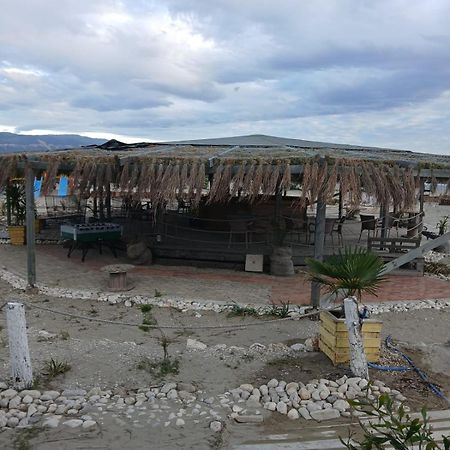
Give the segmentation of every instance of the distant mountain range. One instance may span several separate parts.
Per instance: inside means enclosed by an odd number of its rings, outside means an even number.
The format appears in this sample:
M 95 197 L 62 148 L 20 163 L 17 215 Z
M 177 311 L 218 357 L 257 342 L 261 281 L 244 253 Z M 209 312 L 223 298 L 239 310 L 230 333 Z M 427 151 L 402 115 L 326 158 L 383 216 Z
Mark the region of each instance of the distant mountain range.
M 4 132 L 0 132 L 0 153 L 10 153 L 54 150 L 68 148 L 75 148 L 88 145 L 98 145 L 104 143 L 106 139 L 96 139 L 78 135 L 71 134 L 63 135 L 27 135 Z

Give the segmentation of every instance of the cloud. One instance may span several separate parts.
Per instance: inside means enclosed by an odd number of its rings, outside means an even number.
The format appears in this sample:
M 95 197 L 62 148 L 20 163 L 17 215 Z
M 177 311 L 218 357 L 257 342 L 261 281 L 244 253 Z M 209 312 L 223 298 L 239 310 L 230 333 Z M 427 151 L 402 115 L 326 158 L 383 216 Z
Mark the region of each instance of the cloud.
M 148 0 L 79 0 L 30 2 L 26 0 L 4 0 L 0 17 L 0 124 L 7 129 L 29 130 L 38 129 L 137 136 L 153 139 L 171 139 L 258 132 L 302 138 L 377 145 L 391 145 L 422 150 L 425 142 L 433 143 L 430 151 L 450 152 L 447 129 L 450 118 L 448 95 L 450 88 L 450 3 L 445 0 L 422 1 L 416 0 L 317 0 L 312 2 L 257 0 L 167 0 L 163 2 Z

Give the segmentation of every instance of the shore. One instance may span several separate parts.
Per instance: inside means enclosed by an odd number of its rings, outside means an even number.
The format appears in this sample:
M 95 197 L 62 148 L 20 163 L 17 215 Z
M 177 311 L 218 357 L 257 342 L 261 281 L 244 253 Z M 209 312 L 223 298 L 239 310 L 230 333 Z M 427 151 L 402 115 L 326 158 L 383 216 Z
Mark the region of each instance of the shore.
M 230 414 L 215 407 L 215 416 L 205 402 L 209 398 L 220 395 L 245 383 L 262 384 L 273 378 L 306 383 L 315 378 L 338 378 L 348 373 L 348 367 L 334 367 L 323 354 L 313 351 L 292 352 L 290 345 L 303 343 L 317 333 L 319 322 L 308 319 L 263 323 L 268 319 L 251 317 L 228 317 L 226 313 L 182 311 L 172 308 L 154 308 L 151 313 L 160 325 L 175 325 L 181 328 L 165 331 L 170 358 L 179 360 L 179 373 L 157 378 L 141 368 L 143 360 L 157 361 L 162 358 L 161 333 L 157 330 L 146 331 L 130 326 L 90 322 L 27 307 L 29 345 L 35 375 L 42 374 L 44 363 L 51 358 L 69 363 L 71 369 L 51 380 L 42 380 L 42 389 L 99 389 L 130 391 L 173 381 L 191 384 L 199 391 L 198 398 L 205 413 L 197 424 L 186 412 L 185 426 L 175 426 L 179 407 L 173 408 L 169 402 L 161 420 L 149 419 L 149 412 L 136 409 L 131 413 L 116 411 L 94 411 L 93 419 L 99 424 L 92 430 L 82 431 L 61 426 L 55 429 L 27 428 L 11 430 L 5 429 L 0 433 L 1 448 L 66 449 L 93 448 L 121 449 L 224 448 L 271 431 L 275 427 L 279 431 L 288 426 L 286 417 L 276 413 L 266 416 L 265 423 L 252 426 L 238 424 L 226 417 Z M 450 355 L 448 329 L 450 313 L 448 308 L 439 310 L 430 309 L 381 314 L 384 335 L 390 334 L 414 360 L 447 394 L 450 389 Z M 131 307 L 78 299 L 60 299 L 16 291 L 2 282 L 0 289 L 1 298 L 16 300 L 54 310 L 118 322 L 141 323 L 144 315 L 137 306 Z M 406 396 L 412 409 L 417 409 L 425 403 L 430 408 L 444 408 L 445 404 L 436 397 L 412 374 L 391 374 L 372 371 L 371 375 Z M 1 381 L 6 381 L 8 374 L 8 351 L 3 313 L 0 353 Z M 262 324 L 235 329 L 216 329 L 199 327 L 236 324 L 241 325 L 258 322 Z M 225 426 L 221 433 L 213 432 L 208 425 L 218 416 Z M 201 351 L 187 348 L 188 338 L 206 345 Z M 30 447 L 17 447 L 23 439 Z M 198 324 L 199 330 L 182 328 Z M 176 415 L 166 425 L 171 412 Z

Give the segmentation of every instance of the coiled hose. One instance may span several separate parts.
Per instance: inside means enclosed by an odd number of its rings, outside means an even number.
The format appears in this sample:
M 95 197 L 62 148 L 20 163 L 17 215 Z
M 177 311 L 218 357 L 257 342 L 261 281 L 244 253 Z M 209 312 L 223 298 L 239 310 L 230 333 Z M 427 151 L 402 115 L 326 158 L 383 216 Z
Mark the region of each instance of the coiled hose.
M 372 363 L 368 363 L 369 368 L 377 370 L 387 371 L 392 372 L 403 372 L 412 370 L 416 372 L 416 373 L 432 392 L 440 398 L 450 403 L 450 401 L 444 394 L 436 385 L 429 381 L 428 377 L 421 369 L 416 366 L 410 357 L 405 354 L 392 343 L 392 339 L 391 335 L 386 337 L 385 342 L 386 347 L 392 351 L 399 354 L 408 364 L 408 366 L 385 366 Z

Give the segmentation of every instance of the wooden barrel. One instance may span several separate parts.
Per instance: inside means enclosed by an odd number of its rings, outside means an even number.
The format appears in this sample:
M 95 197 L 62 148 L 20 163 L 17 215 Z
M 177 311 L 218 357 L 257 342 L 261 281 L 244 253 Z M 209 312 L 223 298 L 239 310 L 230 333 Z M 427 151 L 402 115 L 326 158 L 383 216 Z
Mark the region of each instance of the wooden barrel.
M 292 258 L 292 249 L 288 247 L 275 247 L 270 258 L 270 271 L 271 275 L 282 276 L 289 276 L 294 275 L 294 268 Z

